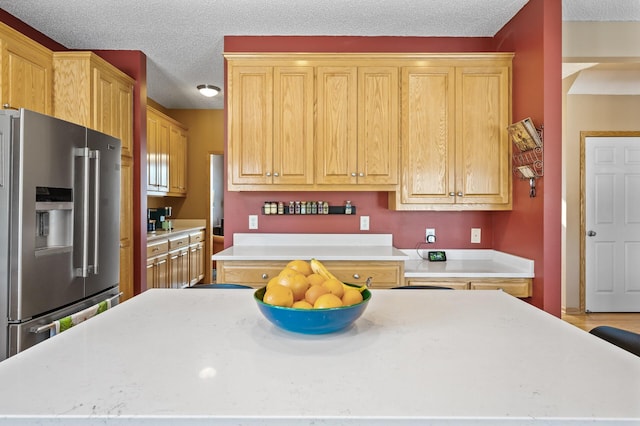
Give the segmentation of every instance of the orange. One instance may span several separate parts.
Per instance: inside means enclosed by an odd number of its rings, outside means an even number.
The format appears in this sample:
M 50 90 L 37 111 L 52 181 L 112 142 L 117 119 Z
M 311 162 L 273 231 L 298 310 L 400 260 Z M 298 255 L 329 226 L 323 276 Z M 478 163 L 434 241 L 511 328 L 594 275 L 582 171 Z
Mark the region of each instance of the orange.
M 306 276 L 306 278 L 310 285 L 318 285 L 322 284 L 325 280 L 321 275 L 314 273 L 311 274 Z
M 306 276 L 307 276 L 313 273 L 311 266 L 307 261 L 301 260 L 293 260 L 286 264 L 287 268 L 293 269 L 301 273 Z
M 280 271 L 278 276 L 281 277 L 286 277 L 293 276 L 297 274 L 299 274 L 299 272 L 293 269 L 289 268 L 284 268 L 284 269 Z
M 316 299 L 322 295 L 330 293 L 329 292 L 329 290 L 323 286 L 319 285 L 315 285 L 309 287 L 305 294 L 305 300 L 311 304 L 313 305 L 315 303 Z
M 305 300 L 300 300 L 293 303 L 292 308 L 305 309 L 312 309 L 313 307 L 310 303 Z
M 279 276 L 277 276 L 272 278 L 268 281 L 268 282 L 266 286 L 267 290 L 268 289 L 274 284 L 279 284 Z
M 294 301 L 298 301 L 305 298 L 305 294 L 310 285 L 308 283 L 305 276 L 302 274 L 298 274 L 286 280 L 281 279 L 280 284 L 288 287 L 293 291 Z
M 334 294 L 335 295 L 339 298 L 343 298 L 342 297 L 344 293 L 344 287 L 342 283 L 336 279 L 330 279 L 323 282 L 322 286 L 328 289 L 330 293 Z
M 346 289 L 342 298 L 343 305 L 346 306 L 353 305 L 359 303 L 363 301 L 363 297 L 359 290 L 355 289 Z
M 314 309 L 329 308 L 334 308 L 343 306 L 341 299 L 333 294 L 330 293 L 319 296 L 313 305 Z
M 287 307 L 291 307 L 294 301 L 293 298 L 293 293 L 291 289 L 287 287 L 277 284 L 273 284 L 270 288 L 266 290 L 263 298 L 263 302 L 271 305 Z

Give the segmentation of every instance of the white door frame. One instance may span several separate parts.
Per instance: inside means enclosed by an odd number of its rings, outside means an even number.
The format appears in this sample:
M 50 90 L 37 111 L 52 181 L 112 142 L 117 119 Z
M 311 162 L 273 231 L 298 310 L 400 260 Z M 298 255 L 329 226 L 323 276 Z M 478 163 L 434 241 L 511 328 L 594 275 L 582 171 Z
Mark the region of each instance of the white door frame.
M 585 150 L 585 142 L 587 137 L 640 137 L 640 131 L 582 131 L 580 134 L 580 277 L 579 290 L 580 304 L 579 308 L 581 313 L 585 313 L 586 301 L 586 173 Z

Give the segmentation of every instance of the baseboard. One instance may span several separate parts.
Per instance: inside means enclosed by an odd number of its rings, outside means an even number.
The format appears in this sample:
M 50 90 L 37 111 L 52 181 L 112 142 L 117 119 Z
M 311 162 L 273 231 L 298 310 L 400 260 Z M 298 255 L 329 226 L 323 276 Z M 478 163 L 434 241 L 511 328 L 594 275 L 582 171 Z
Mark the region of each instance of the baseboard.
M 570 315 L 574 315 L 583 314 L 585 313 L 579 308 L 571 307 L 563 307 L 561 311 L 562 311 L 562 314 Z

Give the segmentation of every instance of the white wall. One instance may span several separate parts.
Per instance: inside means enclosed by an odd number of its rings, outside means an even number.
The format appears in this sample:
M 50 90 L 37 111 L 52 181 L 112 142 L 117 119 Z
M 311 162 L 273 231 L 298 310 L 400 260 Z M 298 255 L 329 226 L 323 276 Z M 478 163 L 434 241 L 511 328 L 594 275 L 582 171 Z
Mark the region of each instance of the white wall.
M 580 306 L 580 131 L 622 131 L 627 130 L 640 131 L 640 95 L 571 95 L 567 94 L 576 77 L 576 73 L 565 78 L 563 82 L 563 190 L 564 215 L 563 220 L 563 291 L 562 306 L 568 312 L 577 312 Z M 593 62 L 606 63 L 608 67 L 618 63 L 620 67 L 628 67 L 635 62 L 640 66 L 640 22 L 564 22 L 563 27 L 563 62 L 574 63 L 589 63 Z

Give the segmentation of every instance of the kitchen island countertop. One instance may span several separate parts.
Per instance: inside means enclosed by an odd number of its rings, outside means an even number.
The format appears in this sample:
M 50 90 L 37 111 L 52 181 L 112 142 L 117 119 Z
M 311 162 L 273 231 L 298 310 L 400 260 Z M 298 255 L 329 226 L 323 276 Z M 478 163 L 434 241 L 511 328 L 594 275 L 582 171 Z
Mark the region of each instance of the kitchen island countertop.
M 73 328 L 0 363 L 0 421 L 0 425 L 112 425 L 258 425 L 262 426 L 323 425 L 519 425 L 638 424 L 640 420 L 640 358 L 500 291 L 441 292 L 424 290 L 374 290 L 366 312 L 349 328 L 329 335 L 303 335 L 279 330 L 260 315 L 251 290 L 151 289 Z

